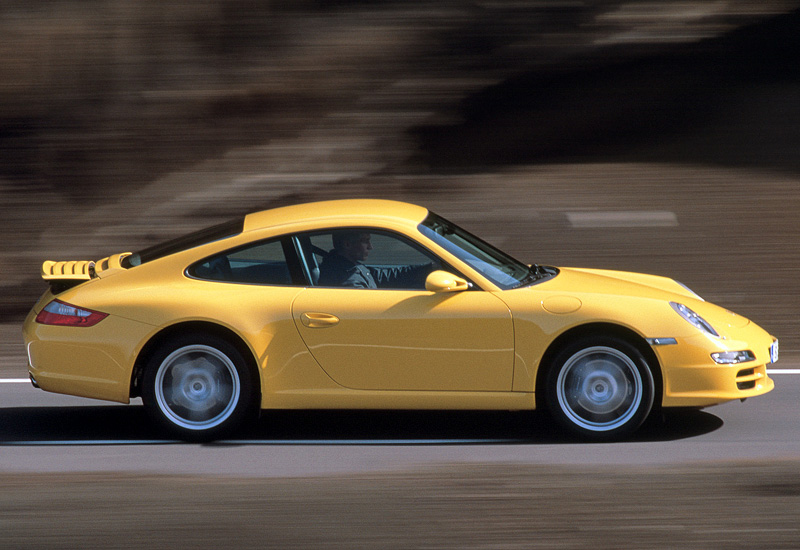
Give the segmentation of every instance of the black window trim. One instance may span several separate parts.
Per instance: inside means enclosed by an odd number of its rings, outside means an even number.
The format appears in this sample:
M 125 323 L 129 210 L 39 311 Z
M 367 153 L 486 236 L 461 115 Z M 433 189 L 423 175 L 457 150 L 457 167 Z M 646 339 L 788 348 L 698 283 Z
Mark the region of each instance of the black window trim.
M 244 217 L 205 228 L 149 247 L 123 258 L 122 263 L 123 267 L 128 268 L 134 267 L 169 256 L 236 236 L 242 233 L 244 228 Z
M 297 233 L 290 236 L 294 247 L 294 253 L 299 260 L 305 281 L 305 287 L 315 287 L 311 273 L 311 269 L 304 253 L 301 237 L 308 234 L 305 232 L 303 233 Z

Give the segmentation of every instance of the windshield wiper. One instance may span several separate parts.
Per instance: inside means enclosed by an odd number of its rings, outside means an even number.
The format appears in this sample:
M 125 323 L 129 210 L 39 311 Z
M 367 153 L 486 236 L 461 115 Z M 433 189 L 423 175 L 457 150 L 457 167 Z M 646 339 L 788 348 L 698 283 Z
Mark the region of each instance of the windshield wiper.
M 532 264 L 528 269 L 528 273 L 522 280 L 518 286 L 518 288 L 535 282 L 541 279 L 548 277 L 550 274 L 546 269 L 541 266 L 537 264 Z

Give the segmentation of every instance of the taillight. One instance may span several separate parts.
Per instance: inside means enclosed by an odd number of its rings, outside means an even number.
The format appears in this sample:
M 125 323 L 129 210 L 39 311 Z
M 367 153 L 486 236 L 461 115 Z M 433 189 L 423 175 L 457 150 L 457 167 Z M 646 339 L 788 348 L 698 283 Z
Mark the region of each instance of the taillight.
M 74 306 L 70 304 L 57 300 L 53 300 L 37 315 L 36 322 L 41 324 L 50 325 L 70 326 L 81 327 L 89 327 L 95 325 L 108 316 L 108 314 Z

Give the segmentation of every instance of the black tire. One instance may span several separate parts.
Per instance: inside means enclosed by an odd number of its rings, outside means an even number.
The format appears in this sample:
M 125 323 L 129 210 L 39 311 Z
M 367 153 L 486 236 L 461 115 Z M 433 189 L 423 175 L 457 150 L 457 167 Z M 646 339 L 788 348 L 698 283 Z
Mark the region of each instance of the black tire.
M 553 418 L 569 432 L 583 439 L 594 441 L 613 441 L 628 437 L 638 429 L 650 414 L 654 401 L 654 380 L 650 367 L 642 354 L 632 345 L 622 339 L 611 337 L 592 337 L 582 339 L 567 346 L 556 355 L 547 373 L 545 395 L 548 410 Z
M 238 350 L 226 340 L 210 335 L 183 335 L 169 341 L 163 345 L 151 356 L 146 365 L 142 385 L 142 399 L 148 413 L 154 421 L 173 435 L 188 441 L 209 441 L 228 435 L 254 412 L 257 395 L 253 378 L 246 362 Z

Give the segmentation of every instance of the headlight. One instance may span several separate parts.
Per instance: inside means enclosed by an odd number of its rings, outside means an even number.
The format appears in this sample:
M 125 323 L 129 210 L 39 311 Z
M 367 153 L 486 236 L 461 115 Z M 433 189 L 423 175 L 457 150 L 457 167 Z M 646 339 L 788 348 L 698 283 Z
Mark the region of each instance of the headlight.
M 731 351 L 712 353 L 711 356 L 714 361 L 719 364 L 736 364 L 755 360 L 754 354 L 748 350 L 743 351 Z
M 719 338 L 719 335 L 713 327 L 704 319 L 688 307 L 682 304 L 674 302 L 670 302 L 671 307 L 683 318 L 702 332 Z

